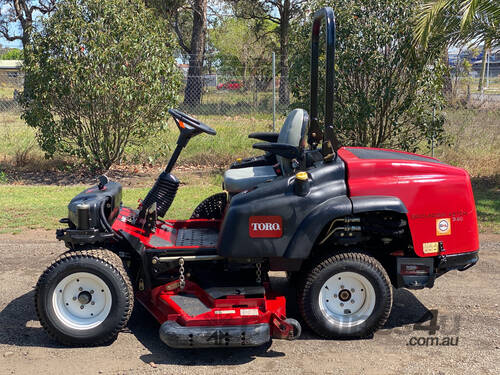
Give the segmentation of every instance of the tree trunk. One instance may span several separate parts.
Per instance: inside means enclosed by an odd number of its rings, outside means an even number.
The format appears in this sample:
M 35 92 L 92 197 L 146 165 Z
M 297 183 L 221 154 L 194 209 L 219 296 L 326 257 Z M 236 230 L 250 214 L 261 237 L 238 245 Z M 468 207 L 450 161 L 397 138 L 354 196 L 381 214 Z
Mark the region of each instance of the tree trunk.
M 290 9 L 290 0 L 284 0 L 283 6 L 280 17 L 281 18 L 280 29 L 280 70 L 281 74 L 280 77 L 279 98 L 279 102 L 280 106 L 287 107 L 289 104 L 290 99 L 289 95 L 288 74 L 289 70 L 288 63 L 288 51 L 289 31 Z
M 191 42 L 191 53 L 189 61 L 189 66 L 185 91 L 184 104 L 193 106 L 201 103 L 202 90 L 203 86 L 202 67 L 203 69 L 203 60 L 205 45 L 207 15 L 207 0 L 195 0 L 193 6 L 193 24 Z
M 31 18 L 27 18 L 27 19 L 21 22 L 23 30 L 22 39 L 21 38 L 23 49 L 23 65 L 28 63 L 27 53 L 29 45 L 31 41 L 32 26 L 32 22 Z M 24 71 L 23 86 L 23 91 L 22 95 L 27 99 L 31 98 L 29 78 Z
M 478 90 L 482 95 L 483 91 L 483 85 L 485 76 L 487 57 L 488 47 L 488 43 L 484 42 L 483 47 L 483 53 L 481 69 L 480 77 L 478 86 Z

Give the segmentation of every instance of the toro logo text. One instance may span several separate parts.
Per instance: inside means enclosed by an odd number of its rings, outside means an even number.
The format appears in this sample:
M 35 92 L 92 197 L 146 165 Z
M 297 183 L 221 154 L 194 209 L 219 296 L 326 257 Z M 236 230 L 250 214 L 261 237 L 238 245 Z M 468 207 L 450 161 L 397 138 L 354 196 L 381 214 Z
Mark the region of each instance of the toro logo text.
M 249 220 L 249 236 L 252 238 L 280 238 L 283 233 L 282 220 L 282 216 L 251 216 Z

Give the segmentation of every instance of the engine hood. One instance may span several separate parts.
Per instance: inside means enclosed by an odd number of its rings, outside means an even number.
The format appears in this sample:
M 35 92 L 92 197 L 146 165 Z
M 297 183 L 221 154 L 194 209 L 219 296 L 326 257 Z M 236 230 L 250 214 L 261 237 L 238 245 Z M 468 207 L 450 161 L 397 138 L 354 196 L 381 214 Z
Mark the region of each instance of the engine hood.
M 342 158 L 346 165 L 347 169 L 347 177 L 351 193 L 355 193 L 359 185 L 366 185 L 367 183 L 386 186 L 394 183 L 398 184 L 405 183 L 410 177 L 412 181 L 418 180 L 419 176 L 425 179 L 432 178 L 434 182 L 438 183 L 440 178 L 447 176 L 469 176 L 465 170 L 448 165 L 435 158 L 416 154 L 399 151 L 382 149 L 358 147 L 343 147 L 338 150 L 338 155 Z
M 478 250 L 479 246 L 476 213 L 470 178 L 465 170 L 445 164 L 437 159 L 415 154 L 391 150 L 355 147 L 344 147 L 338 150 L 338 154 L 346 164 L 348 193 L 350 197 L 361 196 L 390 196 L 399 198 L 408 210 L 408 220 L 416 253 L 420 256 L 431 256 L 437 254 L 425 254 L 424 244 L 441 242 L 447 254 Z M 444 227 L 449 223 L 449 230 L 440 231 L 440 224 Z

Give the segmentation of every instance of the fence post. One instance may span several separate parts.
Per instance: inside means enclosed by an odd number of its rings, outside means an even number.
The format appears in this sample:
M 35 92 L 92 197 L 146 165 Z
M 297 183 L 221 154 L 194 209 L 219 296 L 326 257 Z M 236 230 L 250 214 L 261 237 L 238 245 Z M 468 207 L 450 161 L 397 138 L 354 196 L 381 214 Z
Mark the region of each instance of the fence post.
M 276 77 L 275 62 L 276 64 L 275 52 L 272 52 L 272 66 L 273 86 L 273 132 L 275 132 L 276 112 Z
M 490 49 L 487 54 L 487 61 L 486 78 L 486 88 L 489 88 L 489 81 L 490 63 L 490 55 L 491 49 Z

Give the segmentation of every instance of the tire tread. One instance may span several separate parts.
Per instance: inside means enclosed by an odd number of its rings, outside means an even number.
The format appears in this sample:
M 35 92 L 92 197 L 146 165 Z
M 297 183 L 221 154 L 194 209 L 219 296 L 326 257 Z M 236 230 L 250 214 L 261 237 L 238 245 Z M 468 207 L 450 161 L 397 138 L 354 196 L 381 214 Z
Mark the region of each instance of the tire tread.
M 384 281 L 385 291 L 390 297 L 390 303 L 386 305 L 382 314 L 376 325 L 372 326 L 361 335 L 348 336 L 351 337 L 366 337 L 372 335 L 374 332 L 383 327 L 389 316 L 392 308 L 393 298 L 393 291 L 391 285 L 390 279 L 386 271 L 379 261 L 367 253 L 359 250 L 353 250 L 349 251 L 344 251 L 331 255 L 324 255 L 315 259 L 312 259 L 305 275 L 303 274 L 298 291 L 297 298 L 300 313 L 308 326 L 319 335 L 325 338 L 345 338 L 341 336 L 331 333 L 325 332 L 312 317 L 313 314 L 311 305 L 307 303 L 307 294 L 309 293 L 316 278 L 322 270 L 334 263 L 342 261 L 355 261 L 365 263 L 375 271 Z
M 60 255 L 44 272 L 40 277 L 35 288 L 35 301 L 36 313 L 42 326 L 51 337 L 62 344 L 70 346 L 98 346 L 106 344 L 114 340 L 120 331 L 124 329 L 128 322 L 132 313 L 134 305 L 134 294 L 132 284 L 124 267 L 121 259 L 118 255 L 111 251 L 103 248 L 84 248 L 86 249 L 70 250 Z M 127 298 L 127 307 L 123 314 L 119 323 L 107 336 L 97 341 L 90 343 L 76 344 L 67 340 L 63 337 L 46 322 L 39 310 L 38 300 L 41 287 L 47 282 L 47 278 L 54 269 L 60 265 L 66 262 L 83 258 L 93 258 L 103 263 L 107 266 L 123 280 L 123 288 Z

